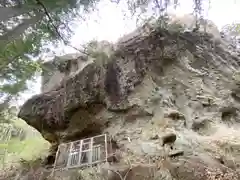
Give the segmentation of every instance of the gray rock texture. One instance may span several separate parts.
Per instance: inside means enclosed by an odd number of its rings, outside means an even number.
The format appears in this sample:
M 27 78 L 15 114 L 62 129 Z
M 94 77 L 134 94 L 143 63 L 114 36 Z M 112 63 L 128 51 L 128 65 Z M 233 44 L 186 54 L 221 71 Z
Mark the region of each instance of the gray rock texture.
M 100 64 L 97 58 L 73 74 L 68 76 L 50 90 L 31 97 L 22 107 L 18 116 L 42 133 L 43 137 L 54 144 L 82 138 L 106 132 L 116 140 L 124 159 L 135 163 L 139 160 L 144 168 L 147 161 L 161 168 L 156 171 L 160 179 L 193 180 L 218 180 L 240 179 L 238 175 L 240 164 L 240 130 L 240 115 L 239 111 L 240 93 L 238 73 L 240 65 L 240 58 L 228 49 L 228 45 L 210 34 L 199 32 L 182 32 L 156 28 L 141 36 L 140 34 L 125 40 L 118 44 L 106 61 Z M 169 134 L 175 134 L 171 144 L 163 144 L 164 138 Z M 133 171 L 131 176 L 136 177 Z

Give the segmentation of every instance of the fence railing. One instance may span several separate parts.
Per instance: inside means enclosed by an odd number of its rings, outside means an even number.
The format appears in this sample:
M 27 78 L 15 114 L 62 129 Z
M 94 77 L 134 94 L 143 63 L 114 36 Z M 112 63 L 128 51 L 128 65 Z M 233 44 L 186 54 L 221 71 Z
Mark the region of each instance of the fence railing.
M 57 170 L 61 170 L 86 166 L 91 166 L 95 164 L 107 161 L 108 153 L 108 149 L 112 149 L 108 146 L 110 146 L 108 138 L 106 134 L 102 134 L 102 135 L 95 136 L 93 137 L 75 141 L 67 143 L 61 144 L 59 145 L 54 165 L 53 171 Z

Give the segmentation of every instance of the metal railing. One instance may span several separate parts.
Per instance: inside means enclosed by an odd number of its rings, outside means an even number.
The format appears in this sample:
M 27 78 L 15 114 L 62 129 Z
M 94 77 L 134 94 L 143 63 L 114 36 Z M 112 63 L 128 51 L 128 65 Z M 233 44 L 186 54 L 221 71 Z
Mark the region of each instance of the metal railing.
M 107 161 L 108 153 L 108 141 L 106 133 L 101 135 L 95 136 L 93 137 L 75 141 L 67 143 L 61 144 L 59 145 L 54 165 L 53 172 L 53 174 L 55 170 L 63 170 L 72 168 L 76 168 L 86 166 L 91 166 L 98 163 L 102 162 Z

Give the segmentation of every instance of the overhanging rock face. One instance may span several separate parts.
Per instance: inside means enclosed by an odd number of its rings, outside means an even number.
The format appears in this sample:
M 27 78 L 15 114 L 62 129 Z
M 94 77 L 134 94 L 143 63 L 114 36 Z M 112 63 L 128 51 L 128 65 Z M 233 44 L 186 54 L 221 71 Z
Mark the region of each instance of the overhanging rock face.
M 211 36 L 199 33 L 184 32 L 180 33 L 167 31 L 167 30 L 156 29 L 150 32 L 147 37 L 137 36 L 122 43 L 110 58 L 108 62 L 103 64 L 95 62 L 89 64 L 80 71 L 62 81 L 56 88 L 38 95 L 34 96 L 23 105 L 19 113 L 19 117 L 26 121 L 30 125 L 34 127 L 42 133 L 45 138 L 50 141 L 58 141 L 64 136 L 71 136 L 72 133 L 80 133 L 92 128 L 100 129 L 105 122 L 101 122 L 94 117 L 103 109 L 110 111 L 119 112 L 126 111 L 134 105 L 129 100 L 129 96 L 136 86 L 141 83 L 145 75 L 153 72 L 161 76 L 165 67 L 172 63 L 176 63 L 180 65 L 185 64 L 186 66 L 190 63 L 194 66 L 198 62 L 204 64 L 208 68 L 210 64 L 219 70 L 223 67 L 219 66 L 219 62 L 226 57 L 228 58 L 228 65 L 224 67 L 224 74 L 231 74 L 232 69 L 239 66 L 237 60 L 219 45 L 216 45 Z M 186 59 L 190 54 L 193 58 L 195 57 L 199 60 L 196 62 L 189 62 Z M 211 48 L 219 55 L 214 57 Z M 207 62 L 203 61 L 207 58 Z
M 121 51 L 115 53 L 111 58 L 111 62 L 107 64 L 99 65 L 99 63 L 92 63 L 86 66 L 83 70 L 78 72 L 74 75 L 70 76 L 57 87 L 51 90 L 35 96 L 28 100 L 23 106 L 19 114 L 19 117 L 25 120 L 30 125 L 34 127 L 43 134 L 47 133 L 54 134 L 55 132 L 64 130 L 70 126 L 72 116 L 76 111 L 80 111 L 80 119 L 78 130 L 84 129 L 87 125 L 92 123 L 93 116 L 103 107 L 114 110 L 120 110 L 128 108 L 127 98 L 127 94 L 133 89 L 136 84 L 141 82 L 144 74 L 144 64 L 146 57 L 141 60 L 133 52 L 127 52 Z M 126 54 L 132 55 L 130 57 Z

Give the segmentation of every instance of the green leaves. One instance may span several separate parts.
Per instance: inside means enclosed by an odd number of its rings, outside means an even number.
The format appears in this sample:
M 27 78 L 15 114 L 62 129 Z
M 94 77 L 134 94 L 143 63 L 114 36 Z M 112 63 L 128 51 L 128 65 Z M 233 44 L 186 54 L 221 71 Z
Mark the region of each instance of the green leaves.
M 72 32 L 68 24 L 77 16 L 77 10 L 81 5 L 85 8 L 92 6 L 98 1 L 83 0 L 80 1 L 76 0 L 55 0 L 51 1 L 47 0 L 28 0 L 22 1 L 12 0 L 14 1 L 7 0 L 4 5 L 2 1 L 0 3 L 5 11 L 11 14 L 6 15 L 5 22 L 2 22 L 0 17 L 0 27 L 3 32 L 0 32 L 0 87 L 1 97 L 12 96 L 18 96 L 19 94 L 27 89 L 27 82 L 33 79 L 36 72 L 41 70 L 41 65 L 37 59 L 41 53 L 45 51 L 45 44 L 57 44 L 62 41 L 67 42 L 71 36 Z M 5 36 L 9 34 L 14 35 L 12 42 Z M 6 28 L 5 24 L 11 21 L 12 22 L 12 26 Z M 26 19 L 30 19 L 31 23 L 27 24 L 23 24 Z M 1 40 L 1 37 L 4 37 L 5 40 Z M 20 20 L 20 16 L 23 21 Z M 15 16 L 13 20 L 13 15 Z

